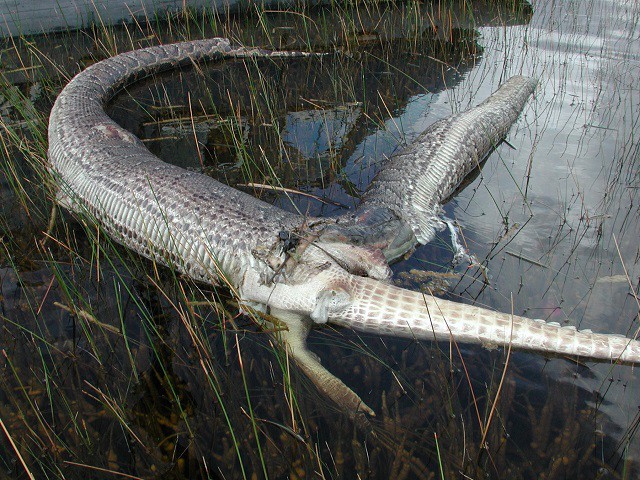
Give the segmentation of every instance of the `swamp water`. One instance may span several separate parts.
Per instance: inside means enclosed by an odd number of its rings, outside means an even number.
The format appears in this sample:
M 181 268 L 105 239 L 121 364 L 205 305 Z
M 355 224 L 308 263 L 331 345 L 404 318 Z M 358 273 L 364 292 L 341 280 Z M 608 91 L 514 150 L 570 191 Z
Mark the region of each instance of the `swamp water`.
M 376 165 L 436 120 L 479 103 L 512 74 L 538 77 L 538 89 L 504 144 L 491 156 L 478 176 L 444 208 L 461 226 L 461 238 L 483 267 L 452 264 L 452 247 L 447 233 L 394 266 L 395 280 L 402 285 L 537 318 L 631 336 L 639 326 L 638 282 L 640 277 L 638 139 L 640 132 L 640 9 L 635 2 L 468 2 L 381 4 L 269 12 L 224 18 L 194 14 L 122 29 L 105 28 L 6 42 L 3 49 L 0 277 L 1 281 L 0 470 L 11 478 L 139 478 L 636 478 L 640 456 L 638 436 L 640 385 L 636 369 L 464 345 L 421 343 L 321 328 L 308 341 L 325 366 L 360 394 L 377 413 L 371 433 L 359 430 L 325 399 L 250 319 L 239 315 L 227 291 L 190 283 L 110 242 L 101 232 L 63 212 L 49 225 L 49 203 L 43 167 L 47 111 L 68 74 L 109 54 L 163 41 L 219 35 L 270 48 L 292 48 L 339 52 L 317 59 L 283 61 L 231 61 L 164 74 L 129 87 L 107 109 L 162 159 L 210 174 L 284 207 L 315 215 L 331 215 L 353 206 L 376 172 Z M 279 191 L 273 187 L 294 188 L 314 197 Z

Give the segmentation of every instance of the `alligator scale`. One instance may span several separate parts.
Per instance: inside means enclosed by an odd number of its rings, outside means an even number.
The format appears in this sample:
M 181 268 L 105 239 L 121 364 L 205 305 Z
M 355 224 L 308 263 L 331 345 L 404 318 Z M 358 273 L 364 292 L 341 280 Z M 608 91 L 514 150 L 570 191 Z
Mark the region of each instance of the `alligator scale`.
M 411 145 L 388 159 L 354 211 L 336 218 L 308 218 L 284 211 L 206 176 L 165 163 L 148 151 L 139 139 L 116 124 L 103 110 L 103 105 L 123 87 L 149 74 L 193 62 L 253 56 L 280 57 L 308 55 L 303 53 L 266 51 L 232 46 L 226 39 L 211 39 L 147 48 L 125 53 L 92 65 L 74 78 L 59 95 L 50 116 L 48 161 L 58 188 L 58 203 L 99 223 L 114 239 L 155 262 L 167 265 L 199 281 L 228 285 L 243 304 L 269 312 L 288 327 L 278 334 L 292 356 L 317 387 L 353 416 L 373 412 L 351 389 L 325 369 L 306 347 L 306 337 L 312 325 L 326 322 L 376 334 L 488 344 L 627 363 L 640 363 L 640 342 L 620 336 L 594 333 L 445 300 L 390 285 L 388 263 L 432 239 L 439 224 L 440 205 L 504 137 L 535 88 L 533 79 L 514 76 L 478 107 L 434 123 Z M 297 239 L 283 249 L 283 231 Z

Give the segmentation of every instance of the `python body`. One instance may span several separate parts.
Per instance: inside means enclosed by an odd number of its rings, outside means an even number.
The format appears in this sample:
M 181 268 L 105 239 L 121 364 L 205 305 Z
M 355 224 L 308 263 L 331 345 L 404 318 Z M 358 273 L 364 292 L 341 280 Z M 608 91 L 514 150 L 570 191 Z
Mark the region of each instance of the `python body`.
M 226 39 L 213 39 L 147 48 L 122 54 L 93 65 L 75 77 L 60 94 L 52 110 L 49 127 L 49 167 L 58 187 L 57 202 L 78 213 L 92 217 L 116 240 L 151 260 L 170 266 L 198 281 L 227 284 L 243 303 L 266 309 L 287 325 L 280 338 L 298 364 L 319 388 L 352 416 L 373 412 L 353 391 L 319 364 L 317 357 L 306 349 L 306 337 L 313 324 L 327 322 L 377 334 L 511 346 L 515 348 L 640 364 L 640 342 L 619 336 L 592 333 L 449 301 L 390 285 L 388 262 L 433 239 L 441 203 L 504 137 L 536 86 L 534 81 L 525 77 L 513 77 L 480 106 L 433 124 L 410 146 L 389 158 L 367 191 L 360 206 L 350 214 L 334 218 L 307 218 L 284 211 L 206 176 L 164 163 L 147 150 L 140 140 L 116 124 L 103 110 L 103 105 L 127 84 L 152 73 L 200 61 L 253 56 L 284 57 L 307 54 L 232 47 Z M 283 248 L 283 238 L 296 238 Z

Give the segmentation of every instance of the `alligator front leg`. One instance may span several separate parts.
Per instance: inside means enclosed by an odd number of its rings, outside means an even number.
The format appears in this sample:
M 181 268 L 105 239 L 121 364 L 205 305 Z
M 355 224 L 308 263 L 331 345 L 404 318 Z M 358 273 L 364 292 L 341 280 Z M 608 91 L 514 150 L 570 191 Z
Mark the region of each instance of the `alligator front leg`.
M 375 416 L 374 412 L 358 395 L 339 379 L 322 366 L 317 356 L 307 348 L 306 340 L 313 323 L 310 317 L 283 310 L 272 309 L 271 313 L 279 320 L 286 325 L 287 329 L 277 330 L 278 339 L 287 350 L 296 363 L 321 393 L 327 396 L 352 418 L 356 419 L 364 413 Z

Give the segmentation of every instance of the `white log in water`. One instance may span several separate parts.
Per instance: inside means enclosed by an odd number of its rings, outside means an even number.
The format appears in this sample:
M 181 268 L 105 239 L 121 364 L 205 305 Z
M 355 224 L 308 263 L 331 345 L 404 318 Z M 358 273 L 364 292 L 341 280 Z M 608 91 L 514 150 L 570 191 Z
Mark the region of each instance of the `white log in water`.
M 83 28 L 93 25 L 107 26 L 123 22 L 129 22 L 137 18 L 150 18 L 170 12 L 179 12 L 186 8 L 207 8 L 225 12 L 251 4 L 246 0 L 0 0 L 0 37 L 38 34 L 73 29 Z M 261 4 L 265 5 L 285 2 L 274 0 L 262 0 Z

